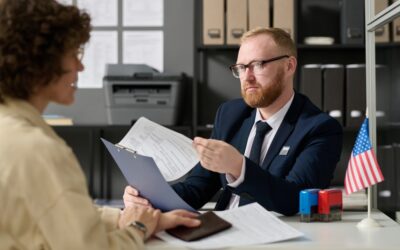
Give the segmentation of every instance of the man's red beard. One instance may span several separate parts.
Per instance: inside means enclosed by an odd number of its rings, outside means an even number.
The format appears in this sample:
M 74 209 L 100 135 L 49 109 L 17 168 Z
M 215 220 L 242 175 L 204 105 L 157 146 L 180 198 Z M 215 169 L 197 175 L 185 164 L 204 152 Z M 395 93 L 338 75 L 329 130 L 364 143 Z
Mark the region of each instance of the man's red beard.
M 241 89 L 241 94 L 246 103 L 251 107 L 255 108 L 259 108 L 266 107 L 270 105 L 277 100 L 277 99 L 282 93 L 284 88 L 283 81 L 283 77 L 284 73 L 282 68 L 279 69 L 275 77 L 268 86 L 263 86 L 257 82 L 256 84 L 258 88 L 256 92 L 246 93 L 245 89 L 250 85 L 246 81 L 244 88 Z

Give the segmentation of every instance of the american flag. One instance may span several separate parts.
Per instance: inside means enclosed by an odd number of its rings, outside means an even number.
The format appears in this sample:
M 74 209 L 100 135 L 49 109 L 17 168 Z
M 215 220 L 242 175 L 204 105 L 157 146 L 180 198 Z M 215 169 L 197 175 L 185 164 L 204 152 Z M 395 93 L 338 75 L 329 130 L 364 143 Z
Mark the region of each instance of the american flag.
M 355 192 L 383 181 L 384 179 L 383 175 L 377 162 L 376 157 L 372 148 L 369 137 L 368 122 L 368 118 L 366 118 L 363 123 L 359 132 L 351 155 L 346 172 L 345 179 L 345 189 L 347 194 Z

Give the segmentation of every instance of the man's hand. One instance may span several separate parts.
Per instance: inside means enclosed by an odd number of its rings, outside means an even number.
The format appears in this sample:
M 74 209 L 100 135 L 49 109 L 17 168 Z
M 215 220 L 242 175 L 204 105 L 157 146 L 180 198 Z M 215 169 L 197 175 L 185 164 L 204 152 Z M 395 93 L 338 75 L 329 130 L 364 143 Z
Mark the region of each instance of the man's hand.
M 229 144 L 223 141 L 211 139 L 207 139 L 199 137 L 194 137 L 193 145 L 197 152 L 202 166 L 207 169 L 215 172 L 229 174 L 236 178 L 238 178 L 241 172 L 243 160 L 242 154 Z
M 123 198 L 125 207 L 137 206 L 152 207 L 151 203 L 146 199 L 142 197 L 139 196 L 139 191 L 136 189 L 130 186 L 126 186 L 125 190 L 124 191 Z
M 155 232 L 157 232 L 176 227 L 177 226 L 182 225 L 188 227 L 195 227 L 200 225 L 201 221 L 197 219 L 198 214 L 181 209 L 177 209 L 169 212 L 163 213 L 161 215 L 156 229 Z

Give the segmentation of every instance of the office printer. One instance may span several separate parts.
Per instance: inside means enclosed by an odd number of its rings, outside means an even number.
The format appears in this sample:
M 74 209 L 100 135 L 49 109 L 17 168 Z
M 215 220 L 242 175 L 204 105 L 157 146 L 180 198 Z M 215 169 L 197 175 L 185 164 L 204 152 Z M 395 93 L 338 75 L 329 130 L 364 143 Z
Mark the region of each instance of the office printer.
M 180 102 L 184 75 L 178 76 L 173 76 L 159 73 L 145 64 L 106 64 L 106 72 L 103 81 L 105 93 L 107 120 L 109 124 L 130 125 L 140 117 L 143 116 L 153 121 L 163 125 L 175 125 L 178 119 Z

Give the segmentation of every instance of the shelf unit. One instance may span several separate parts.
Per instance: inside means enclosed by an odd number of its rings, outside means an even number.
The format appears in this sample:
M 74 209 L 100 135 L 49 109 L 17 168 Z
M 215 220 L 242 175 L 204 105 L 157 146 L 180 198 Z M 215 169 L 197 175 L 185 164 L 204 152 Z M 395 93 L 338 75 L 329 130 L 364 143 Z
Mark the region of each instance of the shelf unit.
M 374 0 L 367 0 L 366 3 L 365 13 L 366 49 L 366 78 L 367 102 L 369 121 L 369 132 L 371 141 L 373 148 L 377 148 L 377 126 L 376 113 L 377 99 L 376 92 L 377 88 L 375 66 L 376 68 L 377 60 L 375 38 L 375 31 L 380 27 L 392 21 L 397 17 L 400 17 L 400 1 L 395 2 L 376 15 L 374 9 Z M 393 196 L 395 205 L 389 209 L 399 210 L 400 206 L 399 195 L 400 192 L 399 187 L 396 183 L 396 176 L 386 176 L 389 182 L 393 181 L 395 183 L 388 183 L 394 186 L 393 187 L 394 192 Z M 369 197 L 371 201 L 372 208 L 379 208 L 378 199 L 378 186 L 374 185 L 370 190 Z M 397 139 L 393 139 L 393 136 L 387 136 L 392 140 L 396 140 L 400 141 L 398 134 L 398 130 L 394 130 L 391 134 Z M 396 73 L 393 73 L 392 84 L 398 85 L 398 77 L 396 77 Z M 396 44 L 391 48 L 397 49 Z M 396 170 L 394 165 L 392 170 Z M 387 95 L 384 99 L 389 98 Z M 395 175 L 399 175 L 395 171 Z M 380 166 L 384 168 L 387 166 Z M 390 104 L 394 104 L 392 101 Z M 379 153 L 378 158 L 379 160 Z
M 232 77 L 228 67 L 231 64 L 235 63 L 239 45 L 203 45 L 201 36 L 202 32 L 202 1 L 196 1 L 195 7 L 197 11 L 195 17 L 195 41 L 193 103 L 193 134 L 208 137 L 211 132 L 215 113 L 219 105 L 223 102 L 231 99 L 240 97 L 240 84 L 238 80 Z M 299 13 L 302 0 L 297 0 L 295 6 L 295 40 L 298 50 L 298 68 L 295 80 L 295 88 L 299 90 L 300 69 L 301 65 L 318 63 L 319 64 L 358 64 L 366 62 L 366 44 L 342 44 L 336 43 L 332 45 L 310 45 L 304 44 L 301 40 L 305 37 L 300 33 L 303 31 L 311 32 L 302 27 L 302 18 Z M 338 165 L 333 182 L 334 185 L 338 185 L 343 184 L 344 175 L 359 127 L 344 127 L 344 144 L 341 159 Z M 376 58 L 378 64 L 387 63 L 390 65 L 400 65 L 400 59 L 396 57 L 400 52 L 400 42 L 389 42 L 376 44 L 377 52 Z M 382 125 L 379 129 L 382 135 L 378 139 L 381 145 L 389 144 L 394 142 L 398 139 L 393 139 L 390 135 L 391 131 L 396 131 L 400 143 L 400 126 L 391 124 L 393 125 Z M 391 72 L 391 79 L 400 79 L 400 70 Z M 324 25 L 328 27 L 335 26 L 336 31 L 340 24 L 338 23 L 325 23 Z M 392 107 L 400 107 L 400 100 L 396 100 Z M 394 121 L 400 121 L 400 111 L 398 117 L 394 117 Z M 341 39 L 335 39 L 337 42 Z
M 202 42 L 202 1 L 195 1 L 195 9 L 198 10 L 195 16 L 195 45 L 193 91 L 193 134 L 196 135 L 208 136 L 211 130 L 209 127 L 213 123 L 216 110 L 221 103 L 228 100 L 236 98 L 240 98 L 240 82 L 232 76 L 227 66 L 235 63 L 239 45 L 204 45 Z M 299 0 L 295 2 L 295 11 L 294 15 L 295 21 L 295 40 L 298 50 L 298 68 L 295 79 L 295 88 L 299 90 L 300 69 L 301 65 L 318 63 L 321 64 L 356 64 L 365 63 L 365 44 L 341 44 L 337 43 L 329 46 L 323 45 L 309 45 L 303 44 L 302 40 L 304 36 L 301 31 L 310 33 L 310 29 L 302 27 L 301 23 L 305 20 L 300 13 L 301 5 L 304 0 Z M 327 23 L 323 24 L 330 27 L 334 26 L 336 30 L 334 36 L 337 36 L 337 31 L 340 27 L 340 23 Z M 324 0 L 330 5 L 336 8 L 340 7 L 339 1 L 330 1 Z M 395 47 L 397 44 L 381 44 L 382 48 L 388 48 Z M 336 42 L 341 41 L 336 37 Z M 270 23 L 272 23 L 272 14 L 271 17 Z M 272 10 L 272 1 L 270 1 Z

